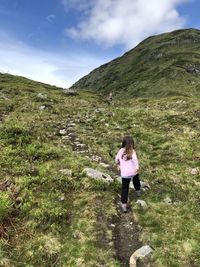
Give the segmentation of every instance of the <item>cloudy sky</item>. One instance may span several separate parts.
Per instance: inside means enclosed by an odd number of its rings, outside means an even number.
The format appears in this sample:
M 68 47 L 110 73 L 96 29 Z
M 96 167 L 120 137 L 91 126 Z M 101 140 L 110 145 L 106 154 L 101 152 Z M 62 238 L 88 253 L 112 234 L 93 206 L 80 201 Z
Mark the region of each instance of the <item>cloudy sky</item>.
M 182 28 L 200 28 L 199 12 L 200 8 L 200 0 L 33 0 L 0 0 L 0 72 L 4 72 L 27 77 L 36 80 L 66 88 L 95 68 L 121 55 L 135 46 L 146 37 L 157 34 Z

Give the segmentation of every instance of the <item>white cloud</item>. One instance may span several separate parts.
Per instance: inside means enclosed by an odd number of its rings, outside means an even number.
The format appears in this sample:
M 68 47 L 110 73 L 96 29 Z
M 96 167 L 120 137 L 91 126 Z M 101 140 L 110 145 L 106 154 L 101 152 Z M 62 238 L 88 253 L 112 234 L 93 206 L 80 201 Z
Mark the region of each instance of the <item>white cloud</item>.
M 76 81 L 91 71 L 91 70 L 105 62 L 101 59 L 96 58 L 91 55 L 84 55 L 80 53 L 71 52 L 68 54 L 56 53 L 52 53 L 30 47 L 22 42 L 12 38 L 5 33 L 0 31 L 0 72 L 7 72 L 11 74 L 23 76 L 34 80 L 66 88 L 72 85 Z
M 185 24 L 185 19 L 181 17 L 177 10 L 177 6 L 192 0 L 149 0 L 151 1 L 143 0 L 95 0 L 97 1 L 89 0 L 61 0 L 64 6 L 66 11 L 72 8 L 83 14 L 80 17 L 79 23 L 74 27 L 68 28 L 66 30 L 67 34 L 73 38 L 79 38 L 87 40 L 93 40 L 99 43 L 103 43 L 107 46 L 113 46 L 118 44 L 122 44 L 126 46 L 126 48 L 131 48 L 146 37 L 150 35 L 173 30 L 178 28 L 182 28 Z
M 46 18 L 48 22 L 51 22 L 49 23 L 53 22 L 54 19 L 56 19 L 56 15 L 52 14 L 49 14 Z

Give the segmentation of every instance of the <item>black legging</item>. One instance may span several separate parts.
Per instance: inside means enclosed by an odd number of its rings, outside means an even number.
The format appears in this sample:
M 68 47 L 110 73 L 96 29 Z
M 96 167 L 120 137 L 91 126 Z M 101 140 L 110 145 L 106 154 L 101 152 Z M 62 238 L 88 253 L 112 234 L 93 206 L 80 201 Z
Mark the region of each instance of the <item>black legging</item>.
M 131 178 L 126 178 L 122 178 L 122 182 L 121 195 L 121 201 L 123 204 L 127 203 L 128 198 L 129 186 L 131 180 L 132 178 L 132 180 L 135 190 L 140 190 L 141 184 L 140 186 L 139 174 L 137 174 Z

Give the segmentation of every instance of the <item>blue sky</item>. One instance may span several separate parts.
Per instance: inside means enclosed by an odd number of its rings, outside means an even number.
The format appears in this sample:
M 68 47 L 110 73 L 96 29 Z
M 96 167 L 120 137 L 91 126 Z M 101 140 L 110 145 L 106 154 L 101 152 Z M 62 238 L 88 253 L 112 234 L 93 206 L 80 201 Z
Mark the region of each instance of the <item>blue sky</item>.
M 198 12 L 200 9 L 200 1 L 194 0 L 92 0 L 0 0 L 0 72 L 6 72 L 27 77 L 36 80 L 66 88 L 95 68 L 121 55 L 138 44 L 141 41 L 148 36 L 182 28 L 200 28 L 200 23 L 198 17 Z

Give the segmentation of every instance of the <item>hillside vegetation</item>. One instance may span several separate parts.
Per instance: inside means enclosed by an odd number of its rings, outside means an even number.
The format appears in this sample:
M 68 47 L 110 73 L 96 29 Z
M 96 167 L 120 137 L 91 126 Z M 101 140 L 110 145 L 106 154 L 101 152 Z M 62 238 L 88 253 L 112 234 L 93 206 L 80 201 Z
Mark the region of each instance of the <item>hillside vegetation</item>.
M 118 256 L 118 246 L 116 229 L 118 222 L 127 216 L 132 216 L 133 220 L 129 222 L 128 227 L 137 222 L 140 233 L 140 241 L 151 246 L 154 251 L 148 266 L 159 267 L 200 267 L 200 207 L 200 178 L 199 174 L 200 152 L 200 114 L 198 97 L 177 96 L 157 99 L 138 98 L 121 101 L 115 99 L 110 106 L 104 98 L 94 93 L 83 91 L 74 96 L 70 96 L 61 89 L 22 78 L 0 73 L 0 146 L 1 150 L 0 163 L 0 266 L 38 267 L 51 266 L 68 267 L 85 266 L 90 267 L 99 266 L 115 267 L 126 266 Z M 121 138 L 126 133 L 131 134 L 135 139 L 140 165 L 141 179 L 149 183 L 152 190 L 143 193 L 142 198 L 148 205 L 148 210 L 142 210 L 136 204 L 133 190 L 130 191 L 130 202 L 131 210 L 128 215 L 120 215 L 117 205 L 119 200 L 120 186 L 116 179 L 114 164 L 114 157 L 121 144 Z M 87 166 L 111 175 L 116 181 L 110 184 L 90 179 L 82 172 Z
M 155 36 L 150 37 L 143 41 L 138 46 L 124 54 L 124 55 L 94 70 L 89 74 L 81 79 L 71 87 L 75 89 L 81 89 L 92 90 L 104 93 L 113 92 L 120 95 L 120 97 L 135 96 L 139 97 L 162 96 L 171 96 L 175 95 L 186 96 L 193 96 L 200 95 L 200 31 L 195 29 L 187 29 L 185 30 L 180 30 Z

